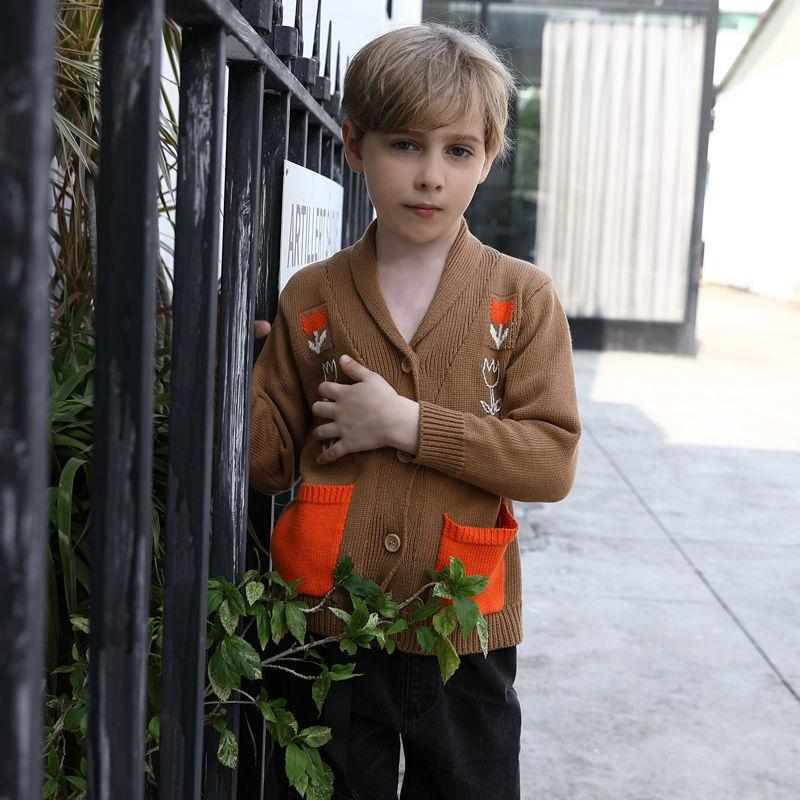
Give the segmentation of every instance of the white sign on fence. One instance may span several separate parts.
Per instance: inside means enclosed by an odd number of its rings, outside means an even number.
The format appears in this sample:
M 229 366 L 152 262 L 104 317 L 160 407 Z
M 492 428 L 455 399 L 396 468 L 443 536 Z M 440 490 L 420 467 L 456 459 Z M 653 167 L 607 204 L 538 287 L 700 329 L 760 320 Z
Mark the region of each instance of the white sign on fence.
M 281 292 L 291 276 L 304 266 L 326 258 L 343 248 L 341 239 L 343 200 L 343 187 L 335 181 L 285 159 L 283 173 L 282 214 L 279 280 L 279 292 Z

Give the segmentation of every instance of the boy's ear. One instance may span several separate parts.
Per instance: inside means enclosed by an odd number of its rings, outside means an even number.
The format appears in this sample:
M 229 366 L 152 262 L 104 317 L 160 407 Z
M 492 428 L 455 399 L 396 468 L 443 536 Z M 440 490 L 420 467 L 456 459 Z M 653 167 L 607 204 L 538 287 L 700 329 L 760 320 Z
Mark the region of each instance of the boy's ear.
M 341 124 L 343 143 L 344 141 L 344 152 L 346 160 L 350 168 L 354 172 L 361 172 L 363 169 L 363 165 L 358 142 L 354 123 L 346 117 Z
M 483 183 L 489 173 L 495 157 L 495 155 L 489 155 L 487 154 L 485 158 L 484 163 L 478 183 Z

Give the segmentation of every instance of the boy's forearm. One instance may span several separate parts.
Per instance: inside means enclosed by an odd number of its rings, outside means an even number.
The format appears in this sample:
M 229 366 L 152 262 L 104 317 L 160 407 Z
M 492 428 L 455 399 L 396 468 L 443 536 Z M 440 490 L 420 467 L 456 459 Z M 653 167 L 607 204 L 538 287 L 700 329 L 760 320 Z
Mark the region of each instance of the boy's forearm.
M 416 455 L 418 450 L 419 430 L 419 403 L 413 400 L 398 395 L 396 402 L 389 410 L 387 420 L 386 445 Z

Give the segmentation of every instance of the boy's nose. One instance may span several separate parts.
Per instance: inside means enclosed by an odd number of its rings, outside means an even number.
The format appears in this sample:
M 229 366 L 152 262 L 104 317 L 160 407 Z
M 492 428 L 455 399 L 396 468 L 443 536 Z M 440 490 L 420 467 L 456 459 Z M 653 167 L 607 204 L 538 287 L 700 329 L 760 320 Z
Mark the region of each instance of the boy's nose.
M 416 178 L 416 186 L 421 189 L 425 188 L 440 187 L 443 182 L 443 177 L 441 165 L 436 158 L 431 157 L 422 160 Z

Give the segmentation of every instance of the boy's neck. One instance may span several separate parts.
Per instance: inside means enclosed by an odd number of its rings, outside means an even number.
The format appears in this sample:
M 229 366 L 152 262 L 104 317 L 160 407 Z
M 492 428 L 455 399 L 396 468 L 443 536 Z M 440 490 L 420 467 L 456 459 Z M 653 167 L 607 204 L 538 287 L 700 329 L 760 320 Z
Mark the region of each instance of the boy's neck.
M 376 262 L 383 270 L 405 270 L 411 267 L 416 271 L 441 271 L 445 264 L 447 257 L 460 229 L 461 218 L 460 216 L 451 229 L 436 239 L 421 243 L 415 242 L 397 234 L 386 226 L 382 226 L 380 218 L 377 219 L 375 238 Z

